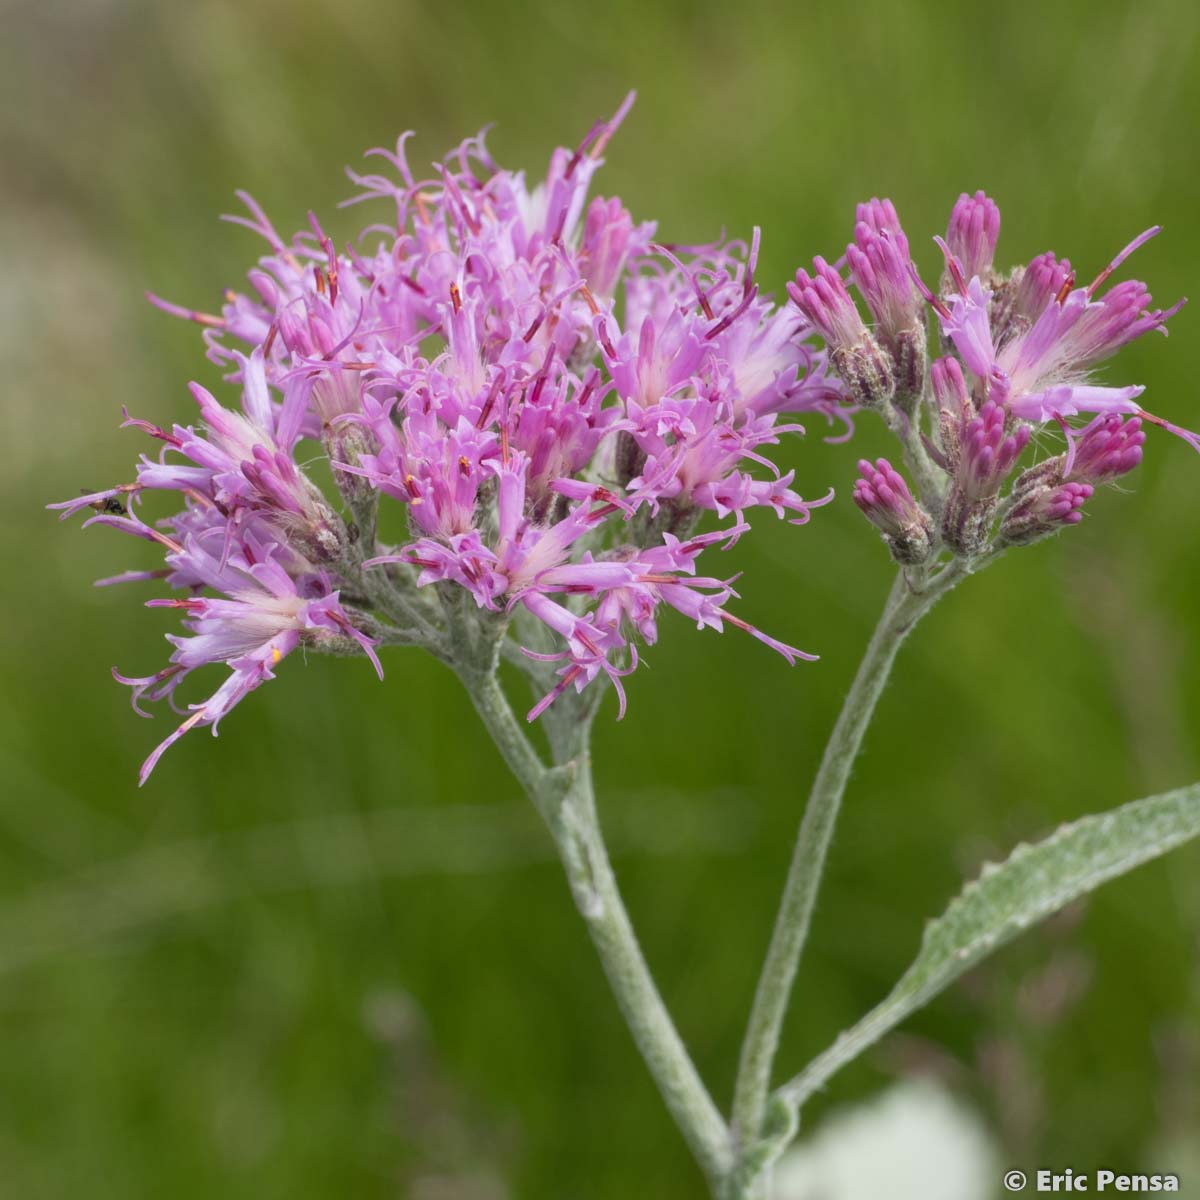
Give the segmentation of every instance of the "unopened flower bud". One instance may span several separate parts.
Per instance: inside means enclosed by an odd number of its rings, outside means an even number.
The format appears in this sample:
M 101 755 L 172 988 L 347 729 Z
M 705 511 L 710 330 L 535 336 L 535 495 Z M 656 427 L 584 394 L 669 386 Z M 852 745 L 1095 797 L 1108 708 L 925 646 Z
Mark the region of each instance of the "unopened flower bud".
M 895 404 L 910 415 L 923 390 L 925 379 L 925 336 L 922 321 L 923 303 L 911 277 L 907 241 L 896 220 L 893 229 L 887 222 L 895 220 L 895 210 L 887 202 L 875 201 L 861 207 L 879 226 L 860 220 L 856 226 L 854 242 L 848 246 L 846 256 L 854 283 L 866 301 L 876 323 L 875 334 L 892 359 Z
M 1000 230 L 1000 209 L 982 190 L 973 195 L 962 193 L 953 207 L 947 230 L 946 241 L 950 251 L 958 260 L 967 279 L 977 276 L 984 278 L 991 273 L 993 260 Z
M 1015 291 L 1015 307 L 1017 314 L 1031 324 L 1035 321 L 1065 286 L 1069 286 L 1074 277 L 1070 261 L 1066 259 L 1059 259 L 1050 251 L 1034 258 L 1020 274 Z
M 856 206 L 856 225 L 864 225 L 877 234 L 889 234 L 897 241 L 905 257 L 908 258 L 908 244 L 895 207 L 889 199 L 874 198 Z
M 930 369 L 932 389 L 937 410 L 940 439 L 944 454 L 952 471 L 958 457 L 958 442 L 961 431 L 974 412 L 974 408 L 961 367 L 957 359 L 950 355 L 935 360 Z
M 947 544 L 958 554 L 969 557 L 978 553 L 987 545 L 999 490 L 1029 442 L 1031 431 L 1029 425 L 1019 424 L 1013 429 L 1011 418 L 1001 405 L 989 400 L 975 417 L 965 414 L 954 438 L 954 477 L 943 512 L 942 533 Z
M 878 408 L 889 402 L 895 392 L 895 378 L 890 356 L 885 352 L 865 325 L 838 272 L 818 256 L 814 261 L 814 271 L 811 276 L 802 269 L 797 271 L 795 281 L 788 285 L 789 295 L 799 310 L 829 345 L 831 359 L 854 401 L 863 407 Z
M 960 365 L 957 359 L 951 356 L 945 356 L 934 361 L 931 368 L 931 379 L 935 401 L 940 411 L 949 415 L 957 422 L 972 408 L 970 394 Z
M 1118 413 L 1101 414 L 1079 435 L 1071 435 L 1072 447 L 1068 452 L 1043 461 L 1020 475 L 1012 488 L 1013 507 L 1001 527 L 1000 536 L 1006 544 L 1024 544 L 1041 538 L 1081 519 L 1081 508 L 1097 486 L 1114 480 L 1134 469 L 1141 461 L 1145 438 L 1140 417 L 1125 419 Z
M 814 260 L 812 276 L 802 268 L 797 270 L 794 282 L 788 284 L 789 295 L 800 311 L 831 347 L 847 347 L 855 345 L 866 336 L 868 332 L 857 309 L 838 272 L 818 255 Z
M 989 400 L 978 414 L 966 422 L 959 444 L 960 453 L 957 480 L 971 498 L 995 496 L 1030 440 L 1031 428 L 1025 424 L 1013 425 L 1012 419 L 1002 406 Z
M 904 331 L 921 323 L 922 302 L 910 274 L 906 240 L 888 233 L 876 233 L 866 224 L 860 222 L 855 229 L 854 242 L 847 247 L 846 257 L 854 283 L 866 301 L 877 324 L 878 334 L 887 343 Z
M 1024 336 L 1053 299 L 1059 295 L 1064 285 L 1069 287 L 1073 277 L 1069 260 L 1058 260 L 1051 252 L 1035 257 L 1027 267 L 1017 267 L 1010 276 L 995 286 L 990 303 L 989 319 L 996 349 L 1000 350 L 1015 339 Z
M 898 562 L 908 565 L 917 565 L 927 560 L 932 550 L 932 530 L 929 518 L 914 498 L 904 479 L 885 458 L 880 458 L 873 464 L 866 460 L 859 461 L 858 467 L 861 477 L 854 483 L 853 500 L 870 522 L 879 529 L 893 556 Z
M 1126 419 L 1116 413 L 1108 413 L 1097 417 L 1084 431 L 1077 444 L 1069 471 L 1069 479 L 1096 484 L 1109 482 L 1134 469 L 1142 461 L 1145 436 L 1140 417 Z
M 1025 499 L 1019 502 L 1002 522 L 999 535 L 1001 543 L 1011 545 L 1029 544 L 1082 520 L 1081 508 L 1095 491 L 1090 484 L 1073 482 L 1056 485 L 1044 484 L 1033 487 Z

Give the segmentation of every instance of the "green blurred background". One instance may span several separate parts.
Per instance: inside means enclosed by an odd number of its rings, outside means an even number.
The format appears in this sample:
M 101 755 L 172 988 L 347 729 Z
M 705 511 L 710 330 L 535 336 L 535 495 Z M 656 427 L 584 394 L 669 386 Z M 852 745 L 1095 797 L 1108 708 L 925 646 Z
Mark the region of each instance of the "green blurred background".
M 0 58 L 0 350 L 5 391 L 0 846 L 0 1197 L 122 1197 L 694 1197 L 703 1188 L 622 1027 L 546 843 L 452 678 L 430 659 L 393 651 L 382 687 L 364 662 L 298 659 L 210 738 L 185 738 L 140 792 L 135 770 L 166 725 L 138 721 L 108 668 L 144 674 L 164 661 L 167 620 L 91 580 L 139 561 L 125 538 L 55 524 L 44 503 L 129 476 L 139 436 L 117 430 L 121 405 L 162 422 L 191 416 L 186 381 L 216 382 L 194 329 L 149 310 L 142 288 L 208 309 L 259 253 L 253 236 L 216 222 L 244 186 L 286 230 L 315 208 L 341 239 L 356 234 L 366 210 L 335 211 L 361 150 L 416 128 L 414 161 L 427 161 L 488 121 L 499 161 L 535 171 L 636 86 L 640 95 L 597 183 L 679 242 L 763 226 L 762 282 L 778 290 L 803 258 L 845 244 L 855 200 L 891 195 L 926 266 L 957 192 L 985 186 L 1004 208 L 1003 263 L 1054 247 L 1088 274 L 1146 225 L 1167 227 L 1135 260 L 1160 301 L 1171 302 L 1200 279 L 1200 9 L 1191 3 L 1015 5 L 441 4 L 203 0 L 5 0 Z M 913 953 L 921 926 L 984 860 L 1071 817 L 1200 777 L 1199 461 L 1164 434 L 1124 495 L 1106 492 L 1069 536 L 1010 558 L 951 596 L 906 649 L 851 789 L 780 1065 L 792 1070 L 883 993 Z M 807 781 L 889 581 L 886 554 L 846 499 L 856 457 L 884 446 L 867 421 L 854 446 L 792 440 L 784 452 L 808 494 L 836 485 L 844 499 L 801 530 L 763 520 L 733 554 L 744 573 L 744 616 L 823 657 L 791 671 L 756 643 L 668 623 L 619 725 L 607 700 L 595 745 L 599 790 L 628 901 L 661 984 L 704 1073 L 724 1099 Z M 975 973 L 831 1087 L 811 1118 L 910 1072 L 938 1072 L 995 1130 L 1012 1165 L 1176 1169 L 1200 1132 L 1200 857 L 1195 849 L 1140 871 Z M 1196 306 L 1124 354 L 1113 378 L 1147 383 L 1147 407 L 1196 428 Z

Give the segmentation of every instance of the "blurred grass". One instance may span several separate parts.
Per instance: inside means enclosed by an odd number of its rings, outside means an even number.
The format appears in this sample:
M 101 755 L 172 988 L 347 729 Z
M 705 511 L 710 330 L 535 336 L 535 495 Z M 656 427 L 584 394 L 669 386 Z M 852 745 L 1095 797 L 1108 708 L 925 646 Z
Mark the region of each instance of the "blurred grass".
M 188 415 L 187 379 L 215 380 L 193 330 L 146 309 L 143 287 L 206 308 L 258 253 L 251 237 L 215 222 L 243 186 L 287 229 L 314 207 L 345 238 L 361 214 L 336 214 L 344 163 L 411 126 L 427 160 L 490 120 L 499 160 L 534 171 L 636 85 L 640 98 L 598 182 L 679 242 L 764 226 L 763 282 L 778 288 L 803 257 L 844 244 L 855 200 L 890 194 L 917 246 L 940 228 L 959 190 L 986 186 L 1004 208 L 1003 261 L 1056 247 L 1086 274 L 1147 224 L 1167 226 L 1135 264 L 1163 302 L 1195 289 L 1200 263 L 1200 67 L 1194 4 L 939 5 L 481 4 L 83 0 L 8 0 L 0 58 L 0 342 L 7 396 L 2 468 L 5 563 L 0 752 L 0 960 L 33 955 L 0 977 L 0 1194 L 22 1197 L 413 1195 L 437 1167 L 423 1110 L 455 1128 L 463 1196 L 487 1195 L 488 1169 L 526 1197 L 696 1196 L 701 1186 L 628 1041 L 558 878 L 454 681 L 432 661 L 393 653 L 383 687 L 363 663 L 314 660 L 243 705 L 218 740 L 187 738 L 140 793 L 135 768 L 161 731 L 131 715 L 107 668 L 153 669 L 167 623 L 118 590 L 92 591 L 89 580 L 124 567 L 139 548 L 51 523 L 44 502 L 127 476 L 138 439 L 116 430 L 121 403 L 161 421 Z M 905 652 L 852 789 L 782 1060 L 792 1068 L 877 998 L 911 956 L 921 925 L 983 859 L 1066 818 L 1200 776 L 1200 555 L 1195 457 L 1163 435 L 1126 495 L 1105 494 L 1070 537 L 1016 556 L 953 594 Z M 697 1058 L 723 1098 L 807 780 L 887 584 L 886 558 L 849 505 L 837 504 L 801 531 L 763 521 L 733 554 L 750 619 L 823 657 L 791 672 L 756 644 L 670 625 L 632 689 L 629 720 L 601 719 L 596 748 L 600 795 L 614 821 L 649 812 L 651 824 L 623 838 L 619 868 L 649 956 Z M 962 1061 L 961 1076 L 1028 1162 L 1157 1167 L 1150 1146 L 1197 1137 L 1200 888 L 1194 851 L 1101 892 L 1069 937 L 1090 966 L 1090 986 L 1049 1032 L 1013 996 L 1063 950 L 1053 934 L 1032 937 L 911 1024 L 909 1033 Z M 1184 309 L 1171 335 L 1129 349 L 1113 376 L 1146 382 L 1149 408 L 1196 427 L 1196 312 Z M 375 1000 L 403 992 L 425 1013 L 438 1086 L 379 1035 Z M 789 445 L 804 491 L 847 490 L 855 457 L 883 446 L 869 426 L 855 446 Z M 321 823 L 364 835 L 346 879 L 331 887 Z M 137 899 L 148 862 L 159 891 L 142 920 L 113 929 L 103 898 Z M 893 1066 L 885 1054 L 834 1083 L 832 1101 L 872 1090 Z M 271 844 L 270 830 L 309 832 L 262 863 L 222 848 Z M 409 810 L 422 872 L 402 870 Z M 1033 1095 L 1039 1107 L 1031 1131 L 1005 1119 Z M 474 832 L 461 824 L 464 803 L 491 812 Z M 491 834 L 494 853 L 456 871 Z

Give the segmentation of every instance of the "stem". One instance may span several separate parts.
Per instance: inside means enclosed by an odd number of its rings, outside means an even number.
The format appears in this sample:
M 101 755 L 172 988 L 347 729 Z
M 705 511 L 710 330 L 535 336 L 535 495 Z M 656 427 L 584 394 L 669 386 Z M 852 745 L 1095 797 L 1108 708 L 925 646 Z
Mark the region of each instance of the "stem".
M 761 973 L 743 1045 L 735 1093 L 733 1124 L 736 1142 L 744 1152 L 762 1133 L 772 1068 L 788 1003 L 811 921 L 814 904 L 844 791 L 867 729 L 899 649 L 908 633 L 937 600 L 972 569 L 969 563 L 956 559 L 918 588 L 899 572 L 828 742 L 805 809 L 767 956 Z
M 807 1065 L 802 1071 L 779 1090 L 778 1096 L 787 1104 L 798 1108 L 809 1097 L 817 1091 L 844 1066 L 853 1061 L 895 1026 L 896 1022 L 881 1003 L 851 1028 L 839 1036 L 836 1041 Z
M 671 1114 L 714 1190 L 728 1174 L 733 1160 L 729 1132 L 694 1065 L 654 983 L 621 898 L 596 815 L 588 743 L 590 719 L 579 720 L 570 760 L 549 768 L 543 763 L 513 712 L 493 670 L 462 675 L 478 713 L 513 774 L 543 816 L 555 840 L 578 909 L 585 922 L 623 1016 Z

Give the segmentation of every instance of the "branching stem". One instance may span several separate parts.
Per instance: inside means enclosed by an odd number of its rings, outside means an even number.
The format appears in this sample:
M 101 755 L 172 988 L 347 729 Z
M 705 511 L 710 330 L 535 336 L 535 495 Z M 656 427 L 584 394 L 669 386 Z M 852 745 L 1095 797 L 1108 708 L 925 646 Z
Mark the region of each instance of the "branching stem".
M 773 1064 L 787 1007 L 810 925 L 814 905 L 845 788 L 869 724 L 901 644 L 920 618 L 949 590 L 972 570 L 969 564 L 957 558 L 935 574 L 913 580 L 899 572 L 830 737 L 804 813 L 767 956 L 760 978 L 742 1050 L 735 1095 L 733 1125 L 736 1145 L 744 1151 L 752 1147 L 762 1135 Z
M 514 713 L 494 671 L 460 672 L 476 709 L 515 778 L 541 813 L 555 840 L 575 902 L 585 922 L 625 1020 L 667 1106 L 714 1190 L 721 1186 L 733 1164 L 729 1131 L 698 1073 L 654 983 L 621 898 L 596 815 L 588 747 L 591 708 L 580 711 L 571 746 L 560 745 L 560 752 L 569 749 L 572 756 L 551 766 L 543 762 Z

